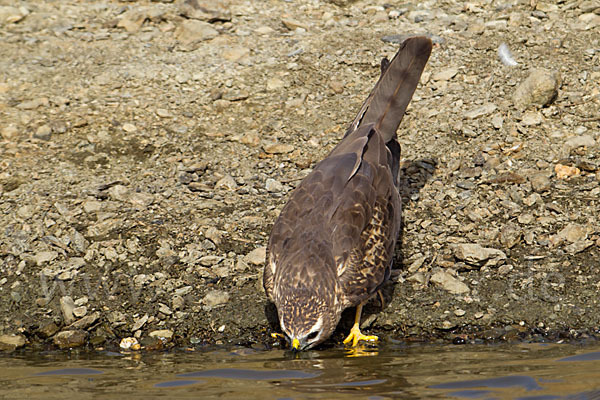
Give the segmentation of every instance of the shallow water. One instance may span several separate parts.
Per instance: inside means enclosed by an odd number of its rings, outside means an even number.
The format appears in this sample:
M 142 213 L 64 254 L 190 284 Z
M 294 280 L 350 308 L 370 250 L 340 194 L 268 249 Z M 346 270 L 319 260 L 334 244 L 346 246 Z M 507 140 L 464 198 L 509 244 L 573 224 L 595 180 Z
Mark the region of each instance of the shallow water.
M 0 357 L 0 399 L 171 398 L 286 399 L 343 399 L 354 398 L 377 399 L 395 398 L 530 399 L 600 399 L 600 345 L 580 346 L 569 344 L 523 344 L 507 345 L 414 345 L 387 345 L 374 349 L 366 348 L 355 352 L 339 349 L 306 352 L 297 355 L 281 350 L 259 351 L 243 348 L 188 352 L 122 354 L 107 352 L 71 354 L 62 353 L 34 354 L 30 353 Z

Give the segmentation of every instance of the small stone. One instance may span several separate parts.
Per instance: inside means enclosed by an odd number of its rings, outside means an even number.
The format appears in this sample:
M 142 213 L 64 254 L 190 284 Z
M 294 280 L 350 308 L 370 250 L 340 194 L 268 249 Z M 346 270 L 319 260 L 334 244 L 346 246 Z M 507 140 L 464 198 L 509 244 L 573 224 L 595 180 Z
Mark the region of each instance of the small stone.
M 73 315 L 78 318 L 80 318 L 86 315 L 87 313 L 87 307 L 85 306 L 78 306 L 80 307 L 75 307 L 73 310 Z
M 466 293 L 470 291 L 469 287 L 464 283 L 457 279 L 447 272 L 443 271 L 438 271 L 431 276 L 430 281 L 437 284 L 445 290 L 453 294 L 459 294 Z
M 576 176 L 580 174 L 580 170 L 578 168 L 561 164 L 560 163 L 555 165 L 555 172 L 558 179 L 565 180 L 571 177 Z
M 271 91 L 280 90 L 284 88 L 284 81 L 281 79 L 277 77 L 272 77 L 268 79 L 266 84 L 267 90 Z
M 8 140 L 10 140 L 16 137 L 18 133 L 18 129 L 15 124 L 10 124 L 4 127 L 3 127 L 0 133 L 3 139 Z
M 538 173 L 528 177 L 534 191 L 540 193 L 550 190 L 551 186 L 551 182 L 548 176 L 542 173 Z
M 282 183 L 274 179 L 270 178 L 269 177 L 266 181 L 265 186 L 266 190 L 271 193 L 279 193 L 283 191 L 284 187 Z
M 522 125 L 527 126 L 532 126 L 542 124 L 543 120 L 542 114 L 538 112 L 529 111 L 524 113 L 521 120 Z
M 129 197 L 129 201 L 132 205 L 140 207 L 145 208 L 151 205 L 154 201 L 154 195 L 153 195 L 149 193 L 139 192 L 132 192 Z
M 267 247 L 263 246 L 255 249 L 250 252 L 244 257 L 246 262 L 257 266 L 264 265 L 266 257 L 266 248 Z
M 32 110 L 38 108 L 42 106 L 46 106 L 50 103 L 49 102 L 48 98 L 38 98 L 20 103 L 17 107 L 19 109 L 28 110 Z
M 172 116 L 170 112 L 169 111 L 165 109 L 160 108 L 156 110 L 156 114 L 161 118 L 168 118 Z
M 181 310 L 184 308 L 185 302 L 185 301 L 183 297 L 178 295 L 174 295 L 172 299 L 172 307 L 176 310 Z
M 493 113 L 497 108 L 498 107 L 494 104 L 490 103 L 485 103 L 487 104 L 482 105 L 464 113 L 464 117 L 468 119 L 475 119 L 479 117 Z
M 580 136 L 573 137 L 566 141 L 564 145 L 565 149 L 569 152 L 574 149 L 581 147 L 595 147 L 596 143 L 595 139 L 589 135 L 584 135 Z
M 232 176 L 227 174 L 222 178 L 216 182 L 215 187 L 216 189 L 220 188 L 224 188 L 230 190 L 236 190 L 238 186 L 235 180 Z
M 48 263 L 52 261 L 58 257 L 58 253 L 55 251 L 43 251 L 35 254 L 33 258 L 37 265 L 40 266 L 45 263 Z
M 23 219 L 27 220 L 28 219 L 32 217 L 35 213 L 36 209 L 33 205 L 27 204 L 29 205 L 24 205 L 18 208 L 17 211 L 17 215 Z
M 156 330 L 149 333 L 149 336 L 153 338 L 157 338 L 163 341 L 164 342 L 170 342 L 174 336 L 174 332 L 171 330 L 166 329 L 162 330 Z
M 294 146 L 289 144 L 276 143 L 272 143 L 265 146 L 264 147 L 264 151 L 269 154 L 283 154 L 292 152 L 294 150 Z
M 82 204 L 83 206 L 84 211 L 89 214 L 99 212 L 102 208 L 102 204 L 100 201 L 92 200 L 87 200 Z
M 100 316 L 99 312 L 94 312 L 93 314 L 87 315 L 76 321 L 72 323 L 69 327 L 70 329 L 84 330 L 88 328 L 94 324 L 99 318 Z
M 59 328 L 54 321 L 46 321 L 48 322 L 42 324 L 37 331 L 36 330 L 37 335 L 44 339 L 46 339 L 52 336 L 58 332 Z
M 451 68 L 448 68 L 433 74 L 431 78 L 435 81 L 447 81 L 453 78 L 457 75 L 458 71 L 458 68 L 454 67 L 449 67 Z
M 276 31 L 275 30 L 268 26 L 260 26 L 254 31 L 258 34 L 263 35 L 267 35 L 272 33 Z
M 334 93 L 339 94 L 343 93 L 344 88 L 344 84 L 341 82 L 337 80 L 330 80 L 329 85 L 331 89 L 332 89 Z
M 290 30 L 296 30 L 298 27 L 307 31 L 309 30 L 309 26 L 308 25 L 293 19 L 289 18 L 282 18 L 282 22 L 284 26 Z
M 582 252 L 593 245 L 594 245 L 594 241 L 590 240 L 582 240 L 571 244 L 565 247 L 565 251 L 571 255 L 573 255 Z
M 38 127 L 36 131 L 33 135 L 34 138 L 47 141 L 50 140 L 52 131 L 51 127 L 48 125 L 43 125 Z
M 239 46 L 232 46 L 234 47 L 229 47 L 223 51 L 222 56 L 225 59 L 234 62 L 240 62 L 247 58 L 250 52 L 251 51 L 247 48 Z
M 141 347 L 138 341 L 135 337 L 126 337 L 128 338 L 123 338 L 120 342 L 119 347 L 123 350 L 131 350 L 136 351 L 141 349 Z
M 217 30 L 214 29 L 212 25 L 206 22 L 192 19 L 184 20 L 180 26 L 176 30 L 175 35 L 177 39 L 182 45 L 184 50 L 193 50 L 199 47 L 200 42 L 215 38 L 219 34 Z
M 137 319 L 134 323 L 131 329 L 133 332 L 137 331 L 143 327 L 145 325 L 149 318 L 148 314 L 146 314 L 142 317 Z
M 24 346 L 26 342 L 26 338 L 22 335 L 8 335 L 0 335 L 0 351 L 13 351 L 16 349 Z
M 454 256 L 458 259 L 462 260 L 469 264 L 476 266 L 495 266 L 504 262 L 507 257 L 505 253 L 499 250 L 491 248 L 485 248 L 477 244 L 458 244 L 453 247 Z
M 132 133 L 136 131 L 137 131 L 137 127 L 133 124 L 129 123 L 126 123 L 122 125 L 123 130 L 128 133 Z
M 80 347 L 84 345 L 88 335 L 87 331 L 79 330 L 68 330 L 57 333 L 53 338 L 53 342 L 61 349 L 66 349 Z
M 73 300 L 70 296 L 64 296 L 60 298 L 60 305 L 64 321 L 66 325 L 71 324 L 75 319 L 73 311 L 75 307 Z
M 522 236 L 522 232 L 516 224 L 512 223 L 508 223 L 502 227 L 500 231 L 500 243 L 507 248 L 513 248 L 516 244 L 520 242 Z
M 455 315 L 460 317 L 465 315 L 467 313 L 464 310 L 460 309 L 456 309 L 454 312 Z
M 543 106 L 550 104 L 556 98 L 560 84 L 560 77 L 558 72 L 540 69 L 534 69 L 526 79 L 517 87 L 513 96 L 513 101 L 517 109 L 523 110 L 532 105 Z
M 124 28 L 127 32 L 131 33 L 135 33 L 140 29 L 147 18 L 147 14 L 134 9 L 132 9 L 122 14 L 117 24 L 117 27 Z
M 499 114 L 497 114 L 492 117 L 491 122 L 493 127 L 498 130 L 502 128 L 503 126 L 503 116 Z
M 202 300 L 202 303 L 206 306 L 210 308 L 225 304 L 229 301 L 230 297 L 229 293 L 224 291 L 216 290 L 210 290 L 205 296 Z

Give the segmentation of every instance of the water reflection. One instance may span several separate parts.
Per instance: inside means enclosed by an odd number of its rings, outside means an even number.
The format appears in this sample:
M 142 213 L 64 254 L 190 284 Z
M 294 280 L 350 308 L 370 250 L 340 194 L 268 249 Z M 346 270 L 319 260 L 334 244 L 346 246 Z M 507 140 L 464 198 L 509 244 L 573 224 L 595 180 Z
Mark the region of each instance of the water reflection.
M 261 351 L 243 348 L 216 349 L 212 351 L 157 353 L 140 353 L 134 356 L 111 353 L 73 353 L 25 354 L 0 357 L 0 398 L 15 399 L 47 399 L 111 397 L 226 398 L 262 399 L 271 398 L 348 399 L 348 396 L 372 399 L 405 398 L 522 399 L 585 399 L 600 398 L 600 346 L 586 348 L 569 344 L 521 344 L 501 346 L 440 346 L 426 345 L 408 346 L 400 344 L 349 351 L 341 348 L 307 352 L 297 355 L 283 350 Z

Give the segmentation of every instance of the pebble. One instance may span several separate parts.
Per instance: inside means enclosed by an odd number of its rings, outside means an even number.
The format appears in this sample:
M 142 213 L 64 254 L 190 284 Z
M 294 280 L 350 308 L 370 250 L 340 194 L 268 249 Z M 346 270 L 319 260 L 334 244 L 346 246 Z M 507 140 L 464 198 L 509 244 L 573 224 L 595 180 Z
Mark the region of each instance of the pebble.
M 225 304 L 229 301 L 230 297 L 229 293 L 224 291 L 218 290 L 211 290 L 206 294 L 202 300 L 202 302 L 206 307 L 211 308 Z
M 277 143 L 273 143 L 264 146 L 264 151 L 268 154 L 283 154 L 292 152 L 294 150 L 294 146 L 289 144 Z
M 0 351 L 13 351 L 19 348 L 24 346 L 26 343 L 26 338 L 22 335 L 9 335 L 3 334 L 5 335 L 0 335 Z
M 455 315 L 460 317 L 465 315 L 467 313 L 463 310 L 461 309 L 458 309 L 454 310 L 454 312 Z
M 564 144 L 565 149 L 569 152 L 574 149 L 581 147 L 592 147 L 596 146 L 596 142 L 594 138 L 590 135 L 583 135 L 579 136 L 575 136 L 567 140 Z
M 174 336 L 174 332 L 172 330 L 164 329 L 162 330 L 156 330 L 149 333 L 149 336 L 153 338 L 157 338 L 163 341 L 164 342 L 170 342 Z
M 485 103 L 487 104 L 482 105 L 464 113 L 464 117 L 468 119 L 475 119 L 480 117 L 486 115 L 490 114 L 496 111 L 497 107 L 495 104 L 489 103 Z
M 500 250 L 489 248 L 485 248 L 477 244 L 458 244 L 453 246 L 453 253 L 456 258 L 474 266 L 480 267 L 484 265 L 489 266 L 496 266 L 503 263 L 507 257 L 505 253 Z
M 231 175 L 227 174 L 217 181 L 215 185 L 215 189 L 222 188 L 229 190 L 235 190 L 239 187 L 238 186 L 235 180 Z
M 266 246 L 262 246 L 253 250 L 247 254 L 244 258 L 247 263 L 258 266 L 263 265 L 264 265 L 266 257 Z
M 457 74 L 459 70 L 455 67 L 450 67 L 435 73 L 431 76 L 434 81 L 447 81 L 455 77 Z
M 225 59 L 234 62 L 241 62 L 249 56 L 250 50 L 247 48 L 239 46 L 235 46 L 227 48 L 223 51 L 222 56 Z
M 537 173 L 529 177 L 530 182 L 534 191 L 540 193 L 550 190 L 551 186 L 551 181 L 547 174 L 541 173 Z
M 133 124 L 131 123 L 124 123 L 122 126 L 123 130 L 128 133 L 132 133 L 137 131 L 137 127 Z
M 81 306 L 73 308 L 73 315 L 78 318 L 80 318 L 86 315 L 87 313 L 87 307 L 85 306 Z
M 16 125 L 12 124 L 8 124 L 7 126 L 4 126 L 0 132 L 1 137 L 6 140 L 11 140 L 15 138 L 18 134 L 19 131 Z
M 38 266 L 40 266 L 46 263 L 49 263 L 58 257 L 58 252 L 54 251 L 42 251 L 37 253 L 36 253 L 33 258 L 35 262 Z
M 278 193 L 283 192 L 284 188 L 284 185 L 280 182 L 272 178 L 267 178 L 265 185 L 266 190 L 271 193 Z
M 172 116 L 172 115 L 169 111 L 169 110 L 161 108 L 158 108 L 156 111 L 157 116 L 158 116 L 161 118 L 168 118 Z
M 523 114 L 521 121 L 521 124 L 525 126 L 532 126 L 539 125 L 543 122 L 543 118 L 541 113 L 532 111 L 528 111 Z
M 457 279 L 447 272 L 443 271 L 438 271 L 431 276 L 430 281 L 438 285 L 445 290 L 453 294 L 459 294 L 468 293 L 470 290 L 468 286 L 464 283 Z
M 134 323 L 131 329 L 133 332 L 137 331 L 143 327 L 145 325 L 149 318 L 148 314 L 145 314 L 144 316 L 137 319 Z
M 84 345 L 88 336 L 88 332 L 81 330 L 68 330 L 57 333 L 53 338 L 53 343 L 61 349 L 67 349 L 80 347 Z
M 541 69 L 535 69 L 530 72 L 528 77 L 517 87 L 513 95 L 513 100 L 514 104 L 517 109 L 523 110 L 533 105 L 540 106 L 544 106 L 549 104 L 556 98 L 560 84 L 560 77 L 558 73 L 559 72 Z
M 267 90 L 272 91 L 280 90 L 284 88 L 284 81 L 281 79 L 277 77 L 272 77 L 267 80 L 266 84 Z
M 74 329 L 83 330 L 87 329 L 91 326 L 98 320 L 100 316 L 99 312 L 94 312 L 93 314 L 87 315 L 76 321 L 72 323 L 69 327 L 70 328 Z
M 555 165 L 555 172 L 558 179 L 563 180 L 579 175 L 581 171 L 578 168 L 558 163 L 558 164 Z
M 177 39 L 181 44 L 183 50 L 187 50 L 189 51 L 194 50 L 199 47 L 201 42 L 207 40 L 212 39 L 218 36 L 218 31 L 213 28 L 212 25 L 206 22 L 190 19 L 182 22 L 176 30 L 175 35 Z
M 128 338 L 123 338 L 120 342 L 119 347 L 123 350 L 131 350 L 136 351 L 141 349 L 141 347 L 138 341 L 135 337 L 126 337 Z
M 73 299 L 69 296 L 64 296 L 60 298 L 60 304 L 61 310 L 65 324 L 68 325 L 75 321 L 74 313 L 73 312 L 75 305 Z

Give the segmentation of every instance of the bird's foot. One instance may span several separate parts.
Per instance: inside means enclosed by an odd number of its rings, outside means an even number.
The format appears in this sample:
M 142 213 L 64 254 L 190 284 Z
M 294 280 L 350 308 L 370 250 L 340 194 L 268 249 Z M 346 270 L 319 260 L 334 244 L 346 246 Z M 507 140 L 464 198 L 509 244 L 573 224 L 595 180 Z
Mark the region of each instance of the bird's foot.
M 279 333 L 271 333 L 271 337 L 275 339 L 283 339 L 286 337 L 283 334 Z
M 362 334 L 358 325 L 355 324 L 352 328 L 349 335 L 344 339 L 343 343 L 346 344 L 352 342 L 352 347 L 356 347 L 360 341 L 365 341 L 374 342 L 378 341 L 378 337 L 373 335 L 370 336 Z

